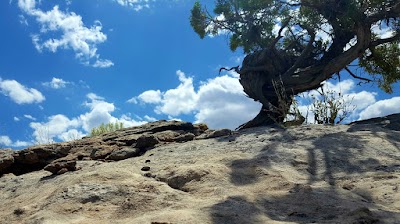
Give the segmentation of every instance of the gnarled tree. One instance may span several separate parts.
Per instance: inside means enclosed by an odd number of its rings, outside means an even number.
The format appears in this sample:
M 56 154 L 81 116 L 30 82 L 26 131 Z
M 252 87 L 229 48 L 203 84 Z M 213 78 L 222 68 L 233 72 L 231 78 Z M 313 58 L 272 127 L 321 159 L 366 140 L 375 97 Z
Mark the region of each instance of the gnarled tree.
M 217 35 L 224 33 L 230 36 L 230 47 L 233 51 L 241 47 L 246 55 L 241 66 L 233 67 L 240 75 L 240 82 L 248 96 L 263 105 L 259 114 L 252 120 L 241 126 L 243 128 L 266 125 L 283 121 L 288 111 L 277 113 L 277 109 L 282 100 L 276 93 L 273 83 L 282 82 L 287 99 L 282 99 L 290 104 L 293 96 L 306 91 L 320 87 L 322 82 L 334 76 L 343 70 L 349 72 L 351 76 L 364 82 L 375 82 L 386 92 L 392 92 L 392 84 L 400 79 L 400 0 L 217 0 L 212 14 L 200 2 L 196 2 L 191 12 L 190 23 L 202 39 L 208 35 Z M 349 69 L 350 65 L 362 68 L 367 77 L 363 77 Z

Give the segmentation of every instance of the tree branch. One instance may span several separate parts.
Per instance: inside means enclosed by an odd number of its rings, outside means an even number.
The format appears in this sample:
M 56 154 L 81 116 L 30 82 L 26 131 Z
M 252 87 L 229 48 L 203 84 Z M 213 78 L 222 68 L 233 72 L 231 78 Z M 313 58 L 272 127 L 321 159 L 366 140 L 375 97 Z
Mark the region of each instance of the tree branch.
M 367 22 L 370 24 L 372 24 L 380 20 L 387 18 L 398 18 L 400 13 L 400 1 L 399 3 L 395 3 L 392 7 L 386 8 L 374 14 L 367 17 Z
M 222 70 L 231 71 L 233 70 L 237 73 L 239 73 L 239 66 L 235 66 L 235 67 L 228 68 L 222 67 L 219 69 L 219 74 L 220 74 Z
M 310 39 L 307 45 L 291 68 L 286 71 L 283 75 L 283 77 L 285 77 L 291 75 L 295 72 L 295 70 L 299 68 L 304 61 L 311 52 L 316 35 L 311 29 L 307 29 L 308 32 L 310 36 Z
M 348 67 L 345 67 L 345 70 L 354 78 L 359 79 L 365 81 L 366 81 L 366 83 L 372 82 L 372 80 L 358 76 L 353 73 Z
M 295 73 L 296 76 L 283 77 L 285 85 L 289 88 L 292 88 L 295 94 L 309 90 L 314 89 L 319 86 L 321 82 L 329 78 L 334 74 L 338 72 L 344 68 L 353 61 L 362 55 L 368 47 L 370 43 L 371 39 L 371 31 L 369 27 L 361 23 L 357 23 L 356 32 L 358 39 L 357 44 L 345 52 L 340 54 L 328 61 L 323 61 L 321 62 L 303 69 L 300 71 Z
M 400 33 L 398 33 L 392 37 L 383 39 L 379 39 L 375 41 L 373 41 L 371 42 L 369 47 L 375 47 L 379 45 L 391 42 L 398 40 L 400 40 Z
M 275 46 L 280 39 L 282 38 L 281 34 L 283 30 L 283 29 L 287 27 L 291 19 L 290 18 L 286 20 L 282 25 L 278 32 L 278 34 L 276 38 L 275 38 L 271 44 L 271 47 Z

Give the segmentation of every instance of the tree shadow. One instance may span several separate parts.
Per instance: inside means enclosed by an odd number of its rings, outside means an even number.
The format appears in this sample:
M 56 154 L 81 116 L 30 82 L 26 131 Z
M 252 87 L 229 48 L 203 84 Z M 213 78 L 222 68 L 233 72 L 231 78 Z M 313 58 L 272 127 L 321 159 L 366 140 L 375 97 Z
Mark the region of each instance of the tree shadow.
M 373 211 L 374 206 L 367 202 L 356 202 L 357 198 L 347 198 L 339 195 L 336 191 L 331 189 L 311 188 L 300 186 L 293 189 L 290 193 L 281 195 L 267 195 L 260 197 L 255 201 L 246 200 L 245 196 L 232 196 L 224 201 L 213 206 L 211 214 L 212 218 L 214 224 L 226 224 L 269 223 L 265 220 L 265 216 L 272 220 L 284 222 L 297 223 L 353 223 L 357 224 L 372 223 L 393 223 L 400 218 L 399 213 L 389 211 L 377 210 Z
M 372 169 L 382 164 L 375 158 L 370 158 L 362 160 L 358 159 L 358 155 L 363 154 L 363 148 L 367 146 L 367 142 L 360 139 L 354 138 L 343 133 L 334 133 L 332 134 L 326 134 L 313 141 L 313 148 L 307 148 L 309 165 L 308 170 L 310 174 L 309 184 L 311 184 L 318 179 L 324 180 L 332 186 L 336 186 L 336 178 L 334 177 L 335 173 L 345 173 L 347 174 L 362 173 L 373 170 Z M 317 177 L 320 170 L 324 170 L 319 179 Z M 318 163 L 319 160 L 323 163 Z M 316 156 L 318 152 L 319 156 Z
M 239 187 L 254 184 L 269 177 L 267 171 L 283 158 L 293 161 L 292 165 L 297 169 L 303 168 L 308 177 L 308 183 L 291 185 L 288 190 L 268 192 L 268 189 L 255 200 L 251 200 L 243 196 L 231 196 L 227 199 L 211 207 L 211 215 L 214 224 L 231 223 L 263 223 L 263 216 L 273 220 L 280 221 L 302 223 L 337 223 L 339 219 L 341 223 L 377 223 L 383 220 L 388 223 L 395 220 L 400 220 L 400 213 L 387 211 L 376 206 L 369 191 L 365 191 L 354 194 L 338 185 L 338 180 L 345 175 L 357 174 L 380 171 L 389 172 L 400 167 L 395 164 L 383 164 L 378 160 L 364 155 L 364 148 L 368 146 L 368 142 L 362 139 L 353 137 L 345 132 L 341 132 L 325 134 L 312 140 L 311 147 L 305 148 L 307 156 L 307 161 L 298 162 L 291 152 L 277 149 L 282 140 L 296 148 L 297 137 L 287 130 L 280 130 L 269 139 L 270 143 L 251 159 L 240 159 L 232 161 L 230 165 L 231 170 L 230 179 L 232 184 Z M 318 181 L 329 183 L 324 187 L 310 186 Z M 395 140 L 400 137 L 392 136 Z

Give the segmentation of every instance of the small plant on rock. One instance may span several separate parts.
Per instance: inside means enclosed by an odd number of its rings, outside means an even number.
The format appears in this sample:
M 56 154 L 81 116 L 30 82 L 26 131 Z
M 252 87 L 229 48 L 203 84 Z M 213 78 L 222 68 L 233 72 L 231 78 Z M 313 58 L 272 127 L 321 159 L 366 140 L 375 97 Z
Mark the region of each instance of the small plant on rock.
M 97 127 L 92 129 L 90 135 L 91 136 L 97 136 L 106 133 L 113 132 L 120 129 L 124 128 L 123 123 L 121 122 L 117 122 L 113 123 L 111 122 L 107 124 L 102 123 L 101 125 Z
M 337 93 L 336 91 L 332 90 L 324 90 L 324 88 L 320 88 L 322 89 L 316 91 L 321 95 L 318 97 L 314 95 L 311 95 L 312 100 L 311 111 L 314 115 L 314 122 L 318 124 L 327 124 L 332 125 L 339 124 L 349 117 L 356 108 L 356 106 L 351 104 L 353 99 L 346 100 L 345 96 L 341 92 Z
M 278 81 L 273 81 L 272 84 L 278 99 L 277 107 L 270 106 L 273 108 L 273 112 L 277 114 L 285 120 L 273 120 L 278 124 L 284 127 L 295 126 L 300 125 L 304 123 L 308 123 L 307 119 L 310 111 L 314 116 L 314 122 L 318 124 L 327 124 L 332 125 L 339 124 L 349 117 L 356 107 L 356 106 L 351 104 L 353 99 L 346 97 L 341 93 L 337 93 L 336 91 L 323 88 L 316 90 L 319 95 L 311 94 L 311 105 L 308 107 L 305 115 L 300 112 L 298 102 L 295 97 L 289 97 L 285 91 L 284 81 L 280 80 Z

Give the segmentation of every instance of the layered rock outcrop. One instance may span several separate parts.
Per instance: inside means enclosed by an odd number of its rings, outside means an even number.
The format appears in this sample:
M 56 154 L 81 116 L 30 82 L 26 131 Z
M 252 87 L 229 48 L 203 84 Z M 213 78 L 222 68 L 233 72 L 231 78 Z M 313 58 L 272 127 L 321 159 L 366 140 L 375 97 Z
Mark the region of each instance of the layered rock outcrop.
M 33 146 L 19 151 L 5 150 L 0 150 L 0 175 L 7 173 L 12 173 L 18 175 L 38 170 L 44 169 L 54 174 L 59 174 L 76 170 L 76 161 L 81 160 L 91 160 L 116 161 L 138 156 L 155 146 L 175 142 L 185 142 L 197 139 L 202 139 L 213 138 L 231 134 L 231 131 L 227 129 L 213 131 L 208 129 L 207 125 L 203 124 L 194 124 L 186 122 L 161 120 L 161 121 L 152 122 L 141 126 L 122 129 L 90 138 L 88 137 L 76 141 L 44 145 Z
M 278 126 L 261 127 L 232 132 L 228 130 L 211 131 L 204 125 L 193 125 L 189 123 L 161 121 L 77 141 L 29 148 L 21 151 L 3 150 L 0 154 L 0 166 L 4 175 L 0 177 L 0 223 L 62 223 L 133 223 L 216 224 L 269 223 L 273 224 L 300 223 L 350 223 L 354 224 L 369 223 L 397 224 L 400 219 L 400 137 L 398 116 L 388 116 L 383 118 L 346 125 L 311 125 L 297 126 L 284 129 Z M 40 170 L 31 172 L 22 165 Z

